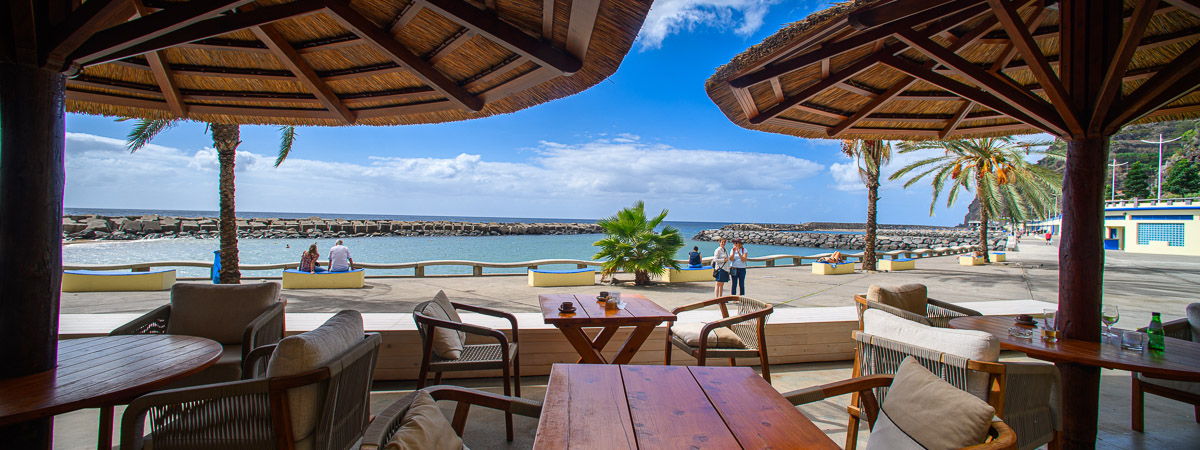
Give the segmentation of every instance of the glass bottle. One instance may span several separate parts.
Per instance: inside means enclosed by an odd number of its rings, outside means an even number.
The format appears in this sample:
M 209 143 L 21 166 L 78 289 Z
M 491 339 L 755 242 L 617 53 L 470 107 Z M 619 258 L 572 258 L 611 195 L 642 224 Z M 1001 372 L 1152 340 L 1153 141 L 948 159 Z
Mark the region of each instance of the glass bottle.
M 1165 348 L 1164 331 L 1159 312 L 1153 312 L 1150 324 L 1146 331 L 1148 336 L 1148 347 L 1152 350 L 1163 351 Z

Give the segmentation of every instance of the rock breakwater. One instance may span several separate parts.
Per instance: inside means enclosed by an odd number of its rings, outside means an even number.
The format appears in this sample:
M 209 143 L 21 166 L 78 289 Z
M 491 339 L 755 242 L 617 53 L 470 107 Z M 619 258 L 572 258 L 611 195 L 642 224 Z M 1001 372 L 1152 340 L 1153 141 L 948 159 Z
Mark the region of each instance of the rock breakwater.
M 808 232 L 793 232 L 762 229 L 754 230 L 744 226 L 753 224 L 732 224 L 719 229 L 710 229 L 699 232 L 691 239 L 702 241 L 715 241 L 722 237 L 729 239 L 740 238 L 747 243 L 755 244 L 817 248 L 863 250 L 865 235 L 851 234 Z M 975 245 L 978 241 L 977 231 L 964 228 L 922 227 L 903 228 L 899 226 L 889 226 L 893 228 L 879 230 L 875 249 L 882 251 L 945 247 L 963 245 Z M 993 250 L 1003 250 L 1006 236 L 998 233 L 989 237 L 989 248 Z
M 306 219 L 259 218 L 238 218 L 237 223 L 239 238 L 263 238 L 268 239 L 291 238 L 322 238 L 384 236 L 494 236 L 517 235 L 565 235 L 601 233 L 599 225 L 587 223 L 524 223 L 370 220 L 327 219 L 311 217 Z M 218 236 L 217 218 L 205 217 L 118 216 L 76 215 L 64 215 L 63 220 L 63 241 L 82 239 L 101 240 L 128 240 L 181 237 L 205 238 Z

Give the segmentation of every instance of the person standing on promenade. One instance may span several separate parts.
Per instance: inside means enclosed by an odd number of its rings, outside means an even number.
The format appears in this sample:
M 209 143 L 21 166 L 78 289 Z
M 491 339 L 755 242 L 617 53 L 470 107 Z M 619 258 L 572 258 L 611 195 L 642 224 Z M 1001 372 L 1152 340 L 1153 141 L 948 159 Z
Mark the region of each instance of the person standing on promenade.
M 312 243 L 307 251 L 302 252 L 299 268 L 299 271 L 311 273 L 325 272 L 327 270 L 319 266 L 319 253 L 317 249 L 317 243 Z
M 693 251 L 689 253 L 689 268 L 698 268 L 702 267 L 702 259 L 700 254 L 698 250 L 698 246 L 694 246 Z
M 723 297 L 724 284 L 730 280 L 729 268 L 730 264 L 728 257 L 728 253 L 725 248 L 726 239 L 722 237 L 718 240 L 719 246 L 715 251 L 712 263 L 714 270 L 714 278 L 716 279 L 715 294 L 715 298 Z
M 747 270 L 747 252 L 743 245 L 743 241 L 739 238 L 735 238 L 730 258 L 731 262 L 730 274 L 732 281 L 730 295 L 745 295 L 745 286 Z
M 1047 245 L 1052 245 L 1052 240 L 1053 236 L 1052 232 L 1046 232 L 1045 237 Z
M 334 272 L 344 272 L 353 270 L 353 261 L 348 248 L 343 245 L 343 241 L 339 239 L 329 251 L 329 271 Z

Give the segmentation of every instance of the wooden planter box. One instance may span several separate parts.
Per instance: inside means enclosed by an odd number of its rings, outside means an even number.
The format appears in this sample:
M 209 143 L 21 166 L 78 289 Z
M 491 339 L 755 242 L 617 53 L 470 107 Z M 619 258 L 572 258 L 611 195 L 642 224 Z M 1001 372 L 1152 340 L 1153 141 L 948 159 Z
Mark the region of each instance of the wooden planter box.
M 812 265 L 812 273 L 818 275 L 832 275 L 851 274 L 855 272 L 855 263 L 849 262 L 834 264 L 819 262 L 814 262 Z
M 165 269 L 155 271 L 141 272 L 96 271 L 88 270 L 70 270 L 64 271 L 61 287 L 63 292 L 99 292 L 122 291 L 158 291 L 170 289 L 176 280 L 176 269 Z
M 344 272 L 324 272 L 312 273 L 304 272 L 294 269 L 289 269 L 283 271 L 282 284 L 282 289 L 331 289 L 362 288 L 365 281 L 365 269 L 360 269 Z
M 595 284 L 595 269 L 550 270 L 530 269 L 528 272 L 528 285 L 534 287 L 563 286 L 590 286 Z

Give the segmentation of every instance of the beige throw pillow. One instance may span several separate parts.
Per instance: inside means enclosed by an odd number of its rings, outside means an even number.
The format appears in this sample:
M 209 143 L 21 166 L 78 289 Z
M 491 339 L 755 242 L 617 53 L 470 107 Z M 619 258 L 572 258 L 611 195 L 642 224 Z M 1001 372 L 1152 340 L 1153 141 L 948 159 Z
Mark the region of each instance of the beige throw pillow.
M 954 387 L 928 371 L 912 358 L 906 358 L 896 373 L 868 442 L 868 450 L 905 448 L 956 449 L 983 443 L 995 413 L 994 408 L 972 395 Z
M 466 339 L 466 333 L 452 329 L 436 327 L 433 333 L 433 350 L 441 359 L 456 360 L 460 358 Z M 421 312 L 425 315 L 437 319 L 458 323 L 462 323 L 461 319 L 443 291 L 439 291 L 428 305 Z
M 178 283 L 172 286 L 170 297 L 171 313 L 167 326 L 167 334 L 195 336 L 211 339 L 223 344 L 241 344 L 246 326 L 279 299 L 280 284 L 273 282 L 239 285 L 222 284 Z
M 736 333 L 727 327 L 719 327 L 710 332 L 707 338 L 707 348 L 734 348 L 741 349 L 746 348 L 745 344 Z M 701 338 L 700 334 L 705 323 L 688 323 L 672 325 L 671 329 L 674 334 L 680 338 L 688 345 L 692 347 L 699 347 Z
M 336 314 L 319 327 L 311 331 L 287 337 L 279 342 L 268 364 L 266 373 L 269 378 L 297 374 L 318 368 L 365 338 L 361 313 L 347 309 Z M 315 428 L 324 394 L 316 384 L 289 390 L 288 396 L 294 439 L 298 441 L 312 433 Z
M 923 316 L 927 314 L 928 299 L 926 285 L 911 283 L 895 287 L 886 287 L 875 285 L 871 285 L 868 291 L 867 300 L 881 303 Z
M 451 424 L 438 407 L 435 400 L 425 391 L 416 391 L 414 400 L 403 417 L 401 426 L 391 438 L 384 448 L 386 450 L 466 450 L 462 440 L 454 431 Z

